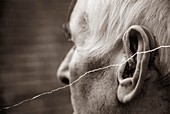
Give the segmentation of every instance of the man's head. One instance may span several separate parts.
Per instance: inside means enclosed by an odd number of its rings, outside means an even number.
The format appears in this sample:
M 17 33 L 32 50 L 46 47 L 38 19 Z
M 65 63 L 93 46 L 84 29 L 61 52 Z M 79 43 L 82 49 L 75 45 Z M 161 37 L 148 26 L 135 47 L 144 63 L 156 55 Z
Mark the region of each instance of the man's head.
M 133 114 L 161 114 L 163 113 L 168 114 L 170 111 L 169 107 L 170 103 L 169 95 L 170 95 L 169 87 L 170 83 L 170 76 L 168 75 L 170 70 L 170 61 L 169 59 L 170 49 L 164 48 L 150 52 L 145 52 L 162 45 L 166 45 L 170 44 L 170 24 L 169 20 L 170 14 L 170 1 L 166 0 L 92 0 L 77 0 L 67 26 L 65 26 L 71 34 L 71 38 L 75 45 L 70 51 L 61 65 L 58 71 L 58 76 L 60 80 L 68 84 L 73 82 L 79 78 L 81 78 L 70 87 L 71 91 L 71 98 L 74 111 L 75 114 L 122 114 L 126 113 Z M 86 73 L 82 78 L 79 77 Z M 92 71 L 89 73 L 85 72 Z M 106 67 L 110 65 L 113 66 Z

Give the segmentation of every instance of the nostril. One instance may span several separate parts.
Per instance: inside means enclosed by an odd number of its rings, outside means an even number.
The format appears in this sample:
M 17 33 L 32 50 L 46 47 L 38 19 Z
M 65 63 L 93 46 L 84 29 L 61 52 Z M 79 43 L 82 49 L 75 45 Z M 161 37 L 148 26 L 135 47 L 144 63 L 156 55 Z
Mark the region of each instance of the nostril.
M 67 78 L 63 78 L 61 81 L 65 84 L 69 85 L 67 84 L 69 84 L 69 80 Z
M 68 85 L 70 83 L 68 78 L 63 76 L 64 77 L 60 77 L 60 81 L 64 84 Z
M 68 67 L 68 63 L 66 62 L 62 62 L 62 63 L 59 68 L 57 72 L 57 76 L 60 82 L 64 83 L 62 84 L 67 84 L 67 86 L 70 82 L 69 78 L 70 76 L 69 68 Z

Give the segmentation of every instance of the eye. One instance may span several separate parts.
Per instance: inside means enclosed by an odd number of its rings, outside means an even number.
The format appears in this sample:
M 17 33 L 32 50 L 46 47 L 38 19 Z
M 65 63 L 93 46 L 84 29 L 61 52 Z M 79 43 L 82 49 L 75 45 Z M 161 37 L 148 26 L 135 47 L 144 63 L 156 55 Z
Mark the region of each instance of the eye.
M 76 48 L 74 41 L 73 41 L 71 33 L 69 27 L 69 23 L 68 22 L 63 24 L 64 35 L 67 39 L 69 42 L 73 43 L 73 44 L 75 47 Z
M 73 41 L 71 39 L 71 34 L 69 29 L 69 25 L 68 22 L 63 24 L 64 35 L 67 39 L 68 38 L 69 41 Z

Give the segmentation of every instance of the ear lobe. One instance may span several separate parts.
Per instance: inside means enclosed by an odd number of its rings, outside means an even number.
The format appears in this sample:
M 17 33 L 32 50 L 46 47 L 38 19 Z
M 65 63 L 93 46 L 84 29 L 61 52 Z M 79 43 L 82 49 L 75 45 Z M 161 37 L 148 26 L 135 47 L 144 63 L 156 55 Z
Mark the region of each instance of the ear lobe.
M 124 50 L 128 61 L 126 63 L 119 67 L 118 80 L 119 83 L 118 88 L 117 95 L 120 102 L 125 103 L 130 102 L 141 90 L 143 86 L 145 80 L 148 78 L 147 75 L 149 61 L 151 57 L 150 53 L 137 53 L 147 51 L 153 48 L 154 48 L 155 45 L 154 38 L 147 28 L 136 25 L 132 25 L 125 33 L 123 39 Z M 149 44 L 152 43 L 152 45 Z

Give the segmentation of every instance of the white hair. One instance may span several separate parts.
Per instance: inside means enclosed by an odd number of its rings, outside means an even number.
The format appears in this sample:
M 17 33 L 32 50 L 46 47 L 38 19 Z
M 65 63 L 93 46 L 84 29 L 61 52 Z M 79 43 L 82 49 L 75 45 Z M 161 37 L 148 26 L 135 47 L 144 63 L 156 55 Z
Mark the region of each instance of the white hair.
M 170 44 L 170 1 L 168 0 L 83 0 L 78 0 L 77 4 L 74 12 L 81 14 L 76 16 L 81 16 L 81 20 L 77 21 L 76 19 L 74 22 L 79 23 L 80 27 L 79 26 L 77 30 L 74 31 L 79 31 L 79 34 L 83 34 L 83 38 L 88 42 L 89 40 L 89 45 L 84 46 L 87 48 L 89 48 L 92 50 L 103 51 L 103 53 L 110 49 L 110 47 L 112 47 L 114 41 L 120 38 L 128 28 L 132 25 L 141 25 L 147 27 L 154 35 L 158 46 L 162 45 L 166 45 Z M 163 48 L 159 50 L 159 54 L 156 61 L 157 61 L 157 66 L 165 73 L 169 71 L 170 69 L 170 62 L 169 58 L 170 54 L 170 49 L 167 48 Z M 91 47 L 90 44 L 91 41 L 95 41 L 96 46 Z M 106 45 L 101 45 L 104 47 L 97 47 L 98 42 L 99 43 L 104 44 L 108 44 Z M 73 26 L 76 24 L 74 23 L 71 25 Z M 92 39 L 97 39 L 95 40 L 90 40 Z M 74 13 L 73 16 L 75 16 Z

